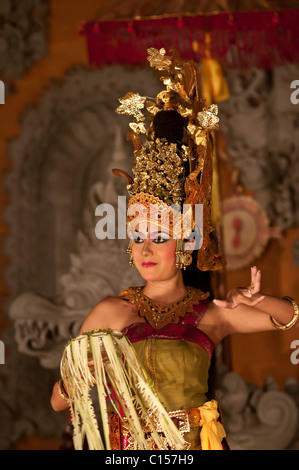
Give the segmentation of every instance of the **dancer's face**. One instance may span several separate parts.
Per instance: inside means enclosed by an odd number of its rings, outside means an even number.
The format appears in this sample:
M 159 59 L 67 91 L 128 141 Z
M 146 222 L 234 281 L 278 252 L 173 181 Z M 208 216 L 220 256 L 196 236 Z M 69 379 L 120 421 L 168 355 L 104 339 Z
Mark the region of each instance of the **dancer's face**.
M 148 281 L 165 280 L 169 279 L 178 273 L 179 269 L 175 265 L 176 259 L 175 255 L 176 247 L 176 240 L 170 237 L 157 226 L 147 224 L 146 234 L 140 230 L 146 227 L 140 227 L 137 225 L 133 236 L 132 253 L 133 260 L 136 267 L 143 278 Z

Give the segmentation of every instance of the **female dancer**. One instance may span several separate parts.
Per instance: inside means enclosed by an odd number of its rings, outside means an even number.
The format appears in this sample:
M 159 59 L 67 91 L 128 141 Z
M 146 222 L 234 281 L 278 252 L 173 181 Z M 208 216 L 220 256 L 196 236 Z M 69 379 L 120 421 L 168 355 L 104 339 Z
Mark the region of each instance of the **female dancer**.
M 185 409 L 190 410 L 203 405 L 207 400 L 210 363 L 212 350 L 228 335 L 235 333 L 249 333 L 274 329 L 269 317 L 271 316 L 278 324 L 287 324 L 293 319 L 293 307 L 289 301 L 260 294 L 261 273 L 254 266 L 251 270 L 251 282 L 248 288 L 236 288 L 229 292 L 227 301 L 198 301 L 191 311 L 186 298 L 185 305 L 187 312 L 176 324 L 167 325 L 161 329 L 153 329 L 144 317 L 140 316 L 137 304 L 126 300 L 126 296 L 117 298 L 109 297 L 98 304 L 88 316 L 81 328 L 81 332 L 110 328 L 125 333 L 132 342 L 141 360 L 151 375 L 161 400 L 168 411 Z M 184 284 L 182 270 L 176 266 L 176 240 L 163 238 L 163 234 L 155 233 L 136 233 L 132 247 L 132 256 L 136 267 L 146 282 L 141 292 L 143 300 L 146 304 L 149 300 L 159 308 L 168 307 L 175 313 L 175 306 L 180 304 L 187 292 Z M 59 411 L 68 407 L 68 403 L 58 391 L 58 384 L 55 384 L 51 402 L 54 410 Z M 199 426 L 184 435 L 185 440 L 191 443 L 193 449 L 200 447 Z M 138 334 L 138 328 L 144 325 L 145 329 Z M 146 358 L 149 353 L 151 356 L 149 366 Z M 192 332 L 195 328 L 199 331 L 197 335 Z
M 249 287 L 232 289 L 225 300 L 213 299 L 213 293 L 198 281 L 198 273 L 205 271 L 208 277 L 210 271 L 223 267 L 223 260 L 217 251 L 212 235 L 211 213 L 212 161 L 213 152 L 211 134 L 217 122 L 214 108 L 207 110 L 203 109 L 199 93 L 197 70 L 193 63 L 183 64 L 175 53 L 172 61 L 161 51 L 150 50 L 150 58 L 158 70 L 163 70 L 162 82 L 167 83 L 167 92 L 159 95 L 155 105 L 146 106 L 152 111 L 152 123 L 146 144 L 142 144 L 138 134 L 143 124 L 140 114 L 140 106 L 146 100 L 138 95 L 128 94 L 122 101 L 121 112 L 134 114 L 137 121 L 131 126 L 134 131 L 131 135 L 135 148 L 134 180 L 122 172 L 126 176 L 131 197 L 128 207 L 137 204 L 138 221 L 129 210 L 128 225 L 137 222 L 130 234 L 130 264 L 134 264 L 145 281 L 145 286 L 125 289 L 118 297 L 110 297 L 103 300 L 94 308 L 83 323 L 80 333 L 98 330 L 114 330 L 122 332 L 133 345 L 139 360 L 146 370 L 162 404 L 176 424 L 191 449 L 222 449 L 225 445 L 225 432 L 219 421 L 219 410 L 215 400 L 210 400 L 209 380 L 213 352 L 226 336 L 236 333 L 251 333 L 270 330 L 274 328 L 286 329 L 295 325 L 298 317 L 298 307 L 292 299 L 286 298 L 280 299 L 260 293 L 262 273 L 255 267 L 251 268 Z M 175 224 L 176 215 L 169 224 L 169 208 L 174 203 L 191 204 L 192 211 L 197 203 L 203 204 L 202 247 L 198 251 L 185 249 L 184 241 L 188 238 L 181 230 L 181 219 Z M 54 410 L 59 411 L 69 407 L 68 386 L 60 381 L 54 385 L 51 403 Z M 112 442 L 111 449 L 136 449 L 136 442 L 121 422 L 117 427 L 119 434 Z M 154 217 L 150 209 L 158 204 L 159 209 L 158 219 Z M 110 422 L 112 435 L 117 416 L 112 413 Z M 155 448 L 148 435 L 149 448 Z M 191 219 L 194 223 L 194 212 Z

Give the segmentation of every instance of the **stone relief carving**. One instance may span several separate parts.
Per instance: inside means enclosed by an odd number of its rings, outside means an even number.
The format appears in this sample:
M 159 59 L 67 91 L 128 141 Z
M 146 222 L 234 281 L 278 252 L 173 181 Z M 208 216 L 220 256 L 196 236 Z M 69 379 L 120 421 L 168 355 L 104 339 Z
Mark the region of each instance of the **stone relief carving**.
M 115 183 L 119 182 L 112 177 L 107 182 L 101 181 L 94 184 L 88 192 L 87 206 L 83 207 L 84 231 L 78 231 L 76 239 L 76 251 L 70 254 L 70 267 L 67 273 L 63 274 L 60 279 L 61 291 L 55 302 L 34 292 L 26 292 L 17 297 L 11 304 L 9 315 L 14 320 L 15 336 L 19 351 L 38 358 L 44 368 L 58 368 L 64 346 L 70 338 L 77 335 L 85 317 L 98 302 L 108 295 L 117 296 L 122 288 L 143 283 L 136 270 L 129 267 L 126 251 L 127 240 L 112 239 L 98 240 L 95 233 L 96 220 L 95 211 L 97 206 L 105 201 L 109 201 L 117 213 L 118 194 L 115 189 Z M 108 169 L 115 167 L 126 168 L 127 156 L 122 147 L 123 137 L 118 127 L 116 130 L 115 149 Z M 118 272 L 116 277 L 115 273 L 116 267 Z
M 12 0 L 1 0 L 0 5 L 0 76 L 5 83 L 5 92 L 9 95 L 13 88 L 12 80 L 21 77 L 29 66 L 36 61 L 45 56 L 47 45 L 47 20 L 49 12 L 49 4 L 48 0 L 22 0 L 22 2 L 16 2 Z
M 298 114 L 298 107 L 291 103 L 291 83 L 299 75 L 299 65 L 288 65 L 284 67 L 275 67 L 270 70 L 251 69 L 246 71 L 232 71 L 227 76 L 231 97 L 228 101 L 219 104 L 222 134 L 226 137 L 229 152 L 233 158 L 233 165 L 240 170 L 240 179 L 244 187 L 254 192 L 254 197 L 268 215 L 273 225 L 285 229 L 299 224 L 299 213 L 298 208 L 299 186 L 298 182 L 299 174 L 299 143 L 297 138 L 299 125 Z
M 299 382 L 295 379 L 289 379 L 285 385 L 286 392 L 281 391 L 275 382 L 269 377 L 262 388 L 255 385 L 246 383 L 240 375 L 234 372 L 227 370 L 226 366 L 220 365 L 219 370 L 219 388 L 217 392 L 217 398 L 220 402 L 229 443 L 232 450 L 257 450 L 294 449 L 298 447 L 299 415 Z

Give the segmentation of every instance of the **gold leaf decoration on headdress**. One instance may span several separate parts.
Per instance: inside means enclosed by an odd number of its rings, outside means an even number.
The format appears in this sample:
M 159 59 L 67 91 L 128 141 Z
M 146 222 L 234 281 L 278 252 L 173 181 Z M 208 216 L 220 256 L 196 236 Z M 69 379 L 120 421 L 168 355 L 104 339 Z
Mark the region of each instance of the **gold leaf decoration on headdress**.
M 214 104 L 207 109 L 205 107 L 202 111 L 197 114 L 197 120 L 199 124 L 200 127 L 205 130 L 216 130 L 219 128 L 219 124 L 218 110 L 218 106 Z
M 150 66 L 158 70 L 162 70 L 167 69 L 171 66 L 172 62 L 172 58 L 168 56 L 165 56 L 166 52 L 164 48 L 162 48 L 158 50 L 154 48 L 150 48 L 147 50 L 148 54 L 148 58 L 147 58 L 150 63 Z
M 190 134 L 191 134 L 196 145 L 205 147 L 206 145 L 207 134 L 206 130 L 203 129 L 193 124 L 189 124 L 187 127 L 188 130 Z
M 206 147 L 207 143 L 207 131 L 219 130 L 219 117 L 217 116 L 218 112 L 218 105 L 211 105 L 208 109 L 204 108 L 202 111 L 197 114 L 197 120 L 196 124 L 189 123 L 187 127 L 188 131 L 192 137 L 197 146 Z
M 134 123 L 129 123 L 129 127 L 136 133 L 138 134 L 142 133 L 146 133 L 146 129 L 144 123 L 142 122 L 135 123 L 133 122 Z
M 136 93 L 129 93 L 120 100 L 121 105 L 116 112 L 135 116 L 134 122 L 129 124 L 131 129 L 127 138 L 132 139 L 135 149 L 134 153 L 135 161 L 133 169 L 134 177 L 127 187 L 130 197 L 128 207 L 136 203 L 141 208 L 154 202 L 168 210 L 174 204 L 178 204 L 183 211 L 190 205 L 188 216 L 192 223 L 191 231 L 199 222 L 195 220 L 196 205 L 203 204 L 202 246 L 197 255 L 197 267 L 201 270 L 215 270 L 224 267 L 225 260 L 214 240 L 215 228 L 211 221 L 213 157 L 213 132 L 219 128 L 218 105 L 206 106 L 201 92 L 201 77 L 197 64 L 193 61 L 184 62 L 174 48 L 170 48 L 170 56 L 167 56 L 164 47 L 159 50 L 151 48 L 147 50 L 149 65 L 159 71 L 160 79 L 165 88 L 157 95 L 155 101 L 148 101 Z M 172 132 L 172 122 L 180 122 L 182 117 L 184 122 L 179 139 L 176 131 Z M 149 126 L 146 130 L 144 123 L 145 119 L 141 109 L 146 108 Z M 168 111 L 181 116 L 176 118 L 166 117 Z M 143 143 L 140 136 L 144 132 L 147 140 Z M 185 228 L 182 229 L 180 238 L 184 238 Z M 132 216 L 127 219 L 128 224 L 133 220 Z M 184 213 L 181 219 L 184 226 Z
M 184 195 L 184 163 L 188 158 L 188 151 L 187 147 L 183 147 L 179 154 L 177 145 L 173 143 L 164 143 L 157 139 L 153 141 L 149 141 L 137 151 L 135 151 L 135 164 L 133 168 L 134 180 L 128 189 L 130 195 L 132 196 L 142 192 L 153 194 L 162 200 L 167 204 L 182 203 Z
M 159 107 L 155 103 L 148 101 L 146 104 L 147 111 L 148 115 L 148 120 L 151 122 L 158 111 L 160 111 Z
M 129 92 L 124 97 L 119 99 L 119 102 L 122 104 L 115 111 L 119 114 L 133 115 L 137 122 L 144 121 L 145 117 L 141 111 L 144 107 L 144 104 L 146 100 L 146 97 L 141 96 L 137 93 Z

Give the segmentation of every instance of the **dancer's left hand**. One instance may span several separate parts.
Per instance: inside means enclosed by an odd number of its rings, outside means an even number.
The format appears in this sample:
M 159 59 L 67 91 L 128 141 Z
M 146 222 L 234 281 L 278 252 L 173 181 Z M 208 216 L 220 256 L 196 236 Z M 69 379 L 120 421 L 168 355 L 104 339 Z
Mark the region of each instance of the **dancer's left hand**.
M 265 297 L 264 295 L 260 294 L 261 278 L 261 273 L 255 266 L 251 268 L 251 283 L 249 287 L 241 287 L 235 288 L 229 291 L 227 296 L 227 300 L 221 300 L 217 299 L 213 300 L 214 304 L 220 307 L 234 309 L 240 304 L 245 304 L 249 306 L 254 306 L 261 302 Z

